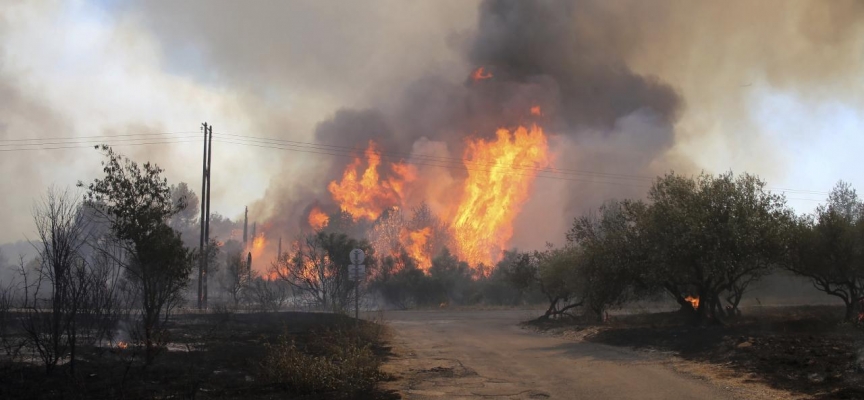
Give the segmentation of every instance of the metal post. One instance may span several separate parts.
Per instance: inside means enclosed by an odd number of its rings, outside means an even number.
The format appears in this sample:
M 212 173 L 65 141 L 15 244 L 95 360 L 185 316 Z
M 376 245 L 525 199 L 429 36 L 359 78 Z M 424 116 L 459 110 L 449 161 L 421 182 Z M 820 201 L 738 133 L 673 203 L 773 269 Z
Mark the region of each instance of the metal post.
M 361 281 L 357 278 L 355 289 L 355 319 L 357 319 L 359 324 L 359 289 Z

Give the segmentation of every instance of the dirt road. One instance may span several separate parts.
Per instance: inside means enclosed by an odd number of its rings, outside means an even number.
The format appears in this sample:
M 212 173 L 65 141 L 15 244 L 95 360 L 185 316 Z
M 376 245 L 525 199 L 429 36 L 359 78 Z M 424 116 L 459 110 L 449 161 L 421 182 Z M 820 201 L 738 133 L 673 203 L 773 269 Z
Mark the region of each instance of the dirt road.
M 406 399 L 496 398 L 503 399 L 715 399 L 752 398 L 752 394 L 676 372 L 667 363 L 669 357 L 551 336 L 519 327 L 518 323 L 536 316 L 536 311 L 520 310 L 490 311 L 395 311 L 386 313 L 385 318 L 394 331 L 395 352 L 399 355 L 386 366 L 399 380 L 388 384 L 389 388 L 398 390 Z

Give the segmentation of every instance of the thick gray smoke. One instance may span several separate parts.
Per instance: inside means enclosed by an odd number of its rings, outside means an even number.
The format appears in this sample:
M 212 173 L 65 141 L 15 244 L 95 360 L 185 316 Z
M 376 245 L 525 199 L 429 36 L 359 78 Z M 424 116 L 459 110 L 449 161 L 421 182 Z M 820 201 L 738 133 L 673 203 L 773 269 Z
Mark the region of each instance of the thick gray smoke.
M 87 123 L 91 115 L 118 115 L 101 108 L 81 112 L 73 85 L 58 92 L 51 80 L 41 86 L 37 68 L 11 62 L 28 54 L 40 54 L 36 37 L 0 52 L 0 102 L 0 135 L 56 137 L 68 125 L 81 126 L 79 135 L 127 133 L 128 127 L 145 126 L 157 131 L 196 126 L 202 119 L 214 123 L 217 131 L 363 149 L 372 138 L 390 161 L 419 154 L 460 160 L 467 137 L 490 137 L 497 128 L 541 123 L 549 137 L 559 175 L 535 180 L 534 191 L 516 223 L 514 246 L 535 247 L 546 241 L 559 241 L 571 218 L 609 198 L 642 197 L 651 177 L 667 171 L 698 172 L 704 154 L 714 155 L 714 166 L 758 173 L 770 181 L 783 176 L 790 160 L 776 147 L 783 134 L 768 135 L 753 119 L 754 99 L 775 93 L 862 106 L 860 69 L 864 63 L 864 3 L 854 0 L 795 2 L 783 0 L 706 2 L 621 0 L 466 1 L 274 2 L 251 4 L 227 0 L 203 2 L 142 2 L 105 5 L 103 28 L 112 33 L 99 66 L 126 47 L 137 49 L 112 67 L 118 71 L 138 71 L 137 64 L 149 67 L 129 75 L 130 93 L 143 92 L 142 82 L 155 82 L 165 96 L 142 99 L 143 106 L 98 126 Z M 250 208 L 250 217 L 274 236 L 290 237 L 298 231 L 310 206 L 318 201 L 325 209 L 331 198 L 326 185 L 340 176 L 351 157 L 259 149 L 220 142 L 217 146 L 220 179 L 214 187 L 214 200 L 242 193 L 258 193 L 269 177 L 269 189 Z M 458 195 L 458 183 L 466 171 L 417 164 L 419 177 L 429 183 L 411 198 L 444 199 Z M 8 178 L 0 190 L 51 184 L 53 164 L 37 170 L 27 158 L 2 164 Z M 169 171 L 184 171 L 197 146 L 179 158 L 159 147 L 128 148 L 135 158 L 159 161 Z M 26 16 L 41 14 L 32 10 L 18 15 L 0 13 L 0 39 L 5 46 L 16 31 L 27 31 Z M 24 225 L 29 218 L 13 219 L 35 196 L 27 194 L 9 202 L 5 216 L 14 225 Z M 106 84 L 94 99 L 108 103 L 117 86 Z M 190 167 L 175 180 L 194 182 L 200 172 Z M 468 76 L 479 66 L 493 77 L 475 82 Z M 65 7 L 46 3 L 33 9 L 63 14 Z M 237 210 L 217 209 L 236 221 L 243 205 L 231 204 Z M 534 105 L 543 109 L 541 118 L 527 114 Z M 83 74 L 112 76 L 110 68 Z M 241 148 L 254 158 L 235 157 Z M 183 115 L 166 116 L 183 105 Z M 46 27 L 56 22 L 44 17 Z
M 674 143 L 674 125 L 684 102 L 671 86 L 654 77 L 633 73 L 619 54 L 603 40 L 581 31 L 582 27 L 573 22 L 581 12 L 592 12 L 591 4 L 566 1 L 525 2 L 519 1 L 485 1 L 480 5 L 476 30 L 464 46 L 463 56 L 470 69 L 482 67 L 491 78 L 478 80 L 470 78 L 455 82 L 433 74 L 423 75 L 403 89 L 395 106 L 380 111 L 341 110 L 330 120 L 320 123 L 316 130 L 316 140 L 325 144 L 347 143 L 362 149 L 369 140 L 375 140 L 384 152 L 399 155 L 409 154 L 421 139 L 446 143 L 448 156 L 460 158 L 465 137 L 490 137 L 499 126 L 508 128 L 540 122 L 552 136 L 552 150 L 560 155 L 554 165 L 560 169 L 621 174 L 644 174 L 649 165 L 666 152 Z M 517 230 L 517 236 L 541 238 L 539 242 L 526 241 L 524 245 L 541 245 L 543 240 L 552 240 L 565 229 L 567 218 L 562 219 L 560 214 L 571 215 L 597 204 L 611 194 L 638 195 L 644 191 L 644 180 L 633 186 L 632 181 L 596 184 L 596 180 L 572 174 L 550 182 L 555 186 L 537 189 L 549 191 L 526 207 L 525 227 Z M 338 179 L 345 163 L 338 160 L 327 176 Z M 529 109 L 538 105 L 544 114 L 539 118 L 529 116 Z M 457 177 L 464 173 L 456 171 L 448 173 Z

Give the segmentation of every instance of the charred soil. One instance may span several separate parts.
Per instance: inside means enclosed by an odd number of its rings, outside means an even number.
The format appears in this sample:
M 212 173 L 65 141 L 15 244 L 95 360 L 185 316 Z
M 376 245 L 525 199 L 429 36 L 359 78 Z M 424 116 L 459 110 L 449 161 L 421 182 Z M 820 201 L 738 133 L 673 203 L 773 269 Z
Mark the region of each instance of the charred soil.
M 825 399 L 864 399 L 864 331 L 858 326 L 842 322 L 843 311 L 842 307 L 822 306 L 797 306 L 793 307 L 752 307 L 744 310 L 744 315 L 715 326 L 695 326 L 689 323 L 688 317 L 677 312 L 616 316 L 603 325 L 592 325 L 573 320 L 542 321 L 536 320 L 525 324 L 542 330 L 556 332 L 598 343 L 652 351 L 670 352 L 686 360 L 713 364 L 730 370 L 731 374 L 743 377 L 747 381 L 763 383 L 782 390 Z
M 348 398 L 381 399 L 399 398 L 394 393 L 374 389 L 376 381 L 389 379 L 377 367 L 390 356 L 390 349 L 386 344 L 386 328 L 363 320 L 358 326 L 355 320 L 341 315 L 291 312 L 278 313 L 179 315 L 171 318 L 171 343 L 163 349 L 152 366 L 143 366 L 143 353 L 132 344 L 124 349 L 116 347 L 94 347 L 81 349 L 74 375 L 65 364 L 47 376 L 42 366 L 27 362 L 0 362 L 0 398 L 8 399 L 99 398 L 203 398 L 207 399 L 272 398 L 331 399 Z M 351 345 L 359 346 L 351 354 L 363 354 L 373 389 L 347 393 L 337 389 L 297 387 L 291 385 L 298 380 L 283 376 L 273 377 L 275 371 L 268 371 L 267 357 L 279 343 L 290 343 L 293 354 L 323 363 L 340 364 L 335 353 L 344 354 L 343 350 L 333 348 L 332 343 L 347 343 L 345 337 L 351 337 Z M 340 374 L 350 374 L 345 368 L 333 368 Z M 331 381 L 338 382 L 339 376 Z

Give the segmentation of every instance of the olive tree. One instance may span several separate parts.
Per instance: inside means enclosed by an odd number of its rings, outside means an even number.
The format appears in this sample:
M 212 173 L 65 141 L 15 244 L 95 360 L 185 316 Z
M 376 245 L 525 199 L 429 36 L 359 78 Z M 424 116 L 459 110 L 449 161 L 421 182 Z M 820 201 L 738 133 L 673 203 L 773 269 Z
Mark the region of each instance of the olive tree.
M 531 253 L 523 253 L 516 257 L 507 272 L 508 279 L 513 286 L 521 291 L 525 291 L 536 288 L 545 296 L 548 303 L 547 309 L 541 319 L 547 319 L 569 314 L 571 310 L 584 305 L 578 290 L 577 265 L 576 255 L 573 248 L 556 248 L 547 243 L 547 248 L 543 251 L 535 251 Z
M 864 204 L 850 184 L 841 181 L 832 189 L 826 205 L 820 205 L 814 215 L 806 215 L 798 219 L 790 238 L 791 248 L 788 269 L 810 279 L 816 289 L 841 299 L 846 307 L 845 320 L 852 322 L 858 317 L 857 313 L 861 312 L 860 305 L 864 298 Z
M 685 295 L 698 297 L 699 302 L 696 312 L 700 323 L 710 319 L 718 321 L 728 314 L 720 300 L 721 294 L 733 292 L 743 293 L 748 283 L 759 279 L 784 260 L 787 228 L 792 217 L 783 196 L 771 193 L 765 187 L 765 183 L 756 176 L 745 174 L 736 177 L 730 172 L 715 176 L 703 173 L 693 179 L 670 173 L 654 182 L 648 194 L 648 203 L 642 206 L 635 202 L 628 207 L 635 220 L 635 243 L 643 250 L 642 255 L 649 268 L 643 279 L 665 289 L 686 309 Z M 733 296 L 733 302 L 729 306 L 733 315 L 740 299 Z
M 566 235 L 568 245 L 574 255 L 575 279 L 573 286 L 577 287 L 587 308 L 591 310 L 598 320 L 602 321 L 608 308 L 619 306 L 629 299 L 634 292 L 633 270 L 637 256 L 631 243 L 632 237 L 630 233 L 632 225 L 620 202 L 610 201 L 599 208 L 598 213 L 590 213 L 575 219 L 573 225 Z

